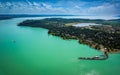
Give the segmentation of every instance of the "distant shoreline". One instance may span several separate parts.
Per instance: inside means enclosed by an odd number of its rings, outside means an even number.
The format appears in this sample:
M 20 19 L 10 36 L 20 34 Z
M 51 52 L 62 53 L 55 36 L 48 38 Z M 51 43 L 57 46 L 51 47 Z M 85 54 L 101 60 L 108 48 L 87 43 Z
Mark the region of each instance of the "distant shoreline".
M 104 16 L 88 15 L 74 15 L 60 14 L 39 14 L 41 15 L 35 14 L 0 14 L 0 20 L 5 20 L 14 18 L 18 18 L 31 17 L 52 17 L 50 16 L 57 17 L 61 17 L 59 16 L 63 17 L 68 18 L 66 17 L 73 18 L 85 19 L 96 19 L 107 20 L 120 19 L 120 17 L 118 16 L 112 16 L 108 18 L 108 15 L 107 18 Z M 96 17 L 97 18 L 95 18 L 95 17 Z
M 0 14 L 0 20 L 5 20 L 14 18 L 18 18 L 29 17 L 42 17 L 55 16 L 76 16 L 74 15 L 35 15 L 23 14 Z

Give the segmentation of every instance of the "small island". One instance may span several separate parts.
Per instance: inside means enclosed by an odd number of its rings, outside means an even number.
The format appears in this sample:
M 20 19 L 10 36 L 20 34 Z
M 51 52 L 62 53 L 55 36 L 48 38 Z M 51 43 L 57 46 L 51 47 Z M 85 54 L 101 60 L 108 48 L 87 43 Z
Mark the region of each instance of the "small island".
M 72 19 L 56 18 L 45 18 L 47 19 L 35 20 L 27 20 L 22 22 L 18 24 L 18 26 L 22 26 L 37 27 L 45 28 L 49 30 L 48 33 L 49 34 L 56 36 L 59 36 L 63 38 L 64 39 L 76 39 L 78 40 L 80 44 L 85 44 L 91 47 L 104 52 L 109 53 L 119 52 L 120 50 L 120 19 L 106 20 L 96 19 L 92 20 L 88 19 Z M 79 26 L 77 27 L 73 25 L 77 24 L 81 24 L 79 23 L 94 23 L 99 25 L 80 26 L 79 28 Z

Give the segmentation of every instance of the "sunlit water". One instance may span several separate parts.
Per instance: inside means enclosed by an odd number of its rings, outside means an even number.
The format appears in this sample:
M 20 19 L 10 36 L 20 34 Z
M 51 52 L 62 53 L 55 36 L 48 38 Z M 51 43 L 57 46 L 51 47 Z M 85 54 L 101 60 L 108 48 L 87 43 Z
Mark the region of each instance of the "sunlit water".
M 85 60 L 78 60 L 78 57 L 85 57 L 83 56 L 89 57 L 103 54 L 103 53 L 94 49 L 90 48 L 90 47 L 85 45 L 79 44 L 77 40 L 64 40 L 59 37 L 48 35 L 48 30 L 46 29 L 41 28 L 21 27 L 17 26 L 18 23 L 29 18 L 15 18 L 17 19 L 4 20 L 0 21 L 0 75 L 120 75 L 120 54 L 113 54 L 109 55 L 109 59 L 100 61 L 96 61 L 92 60 L 93 61 Z M 14 39 L 17 42 L 13 42 Z M 39 18 L 35 18 L 37 19 L 41 18 L 40 16 Z M 41 17 L 44 18 L 46 17 Z

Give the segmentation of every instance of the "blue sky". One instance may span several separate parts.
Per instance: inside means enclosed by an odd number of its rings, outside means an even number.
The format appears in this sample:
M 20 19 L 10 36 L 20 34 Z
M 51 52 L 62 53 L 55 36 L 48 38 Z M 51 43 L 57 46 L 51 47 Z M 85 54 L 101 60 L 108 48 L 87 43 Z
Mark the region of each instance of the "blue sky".
M 110 16 L 116 16 L 120 15 L 120 0 L 0 0 L 0 14 L 65 14 L 82 15 L 100 15 L 104 16 L 104 15 L 108 16 L 112 15 Z

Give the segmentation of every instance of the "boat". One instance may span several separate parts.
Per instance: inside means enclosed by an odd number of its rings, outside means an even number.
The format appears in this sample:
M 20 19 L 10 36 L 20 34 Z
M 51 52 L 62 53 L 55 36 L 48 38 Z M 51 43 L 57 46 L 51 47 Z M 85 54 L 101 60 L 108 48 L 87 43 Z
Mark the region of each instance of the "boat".
M 16 43 L 16 41 L 14 40 L 11 41 L 14 43 Z

